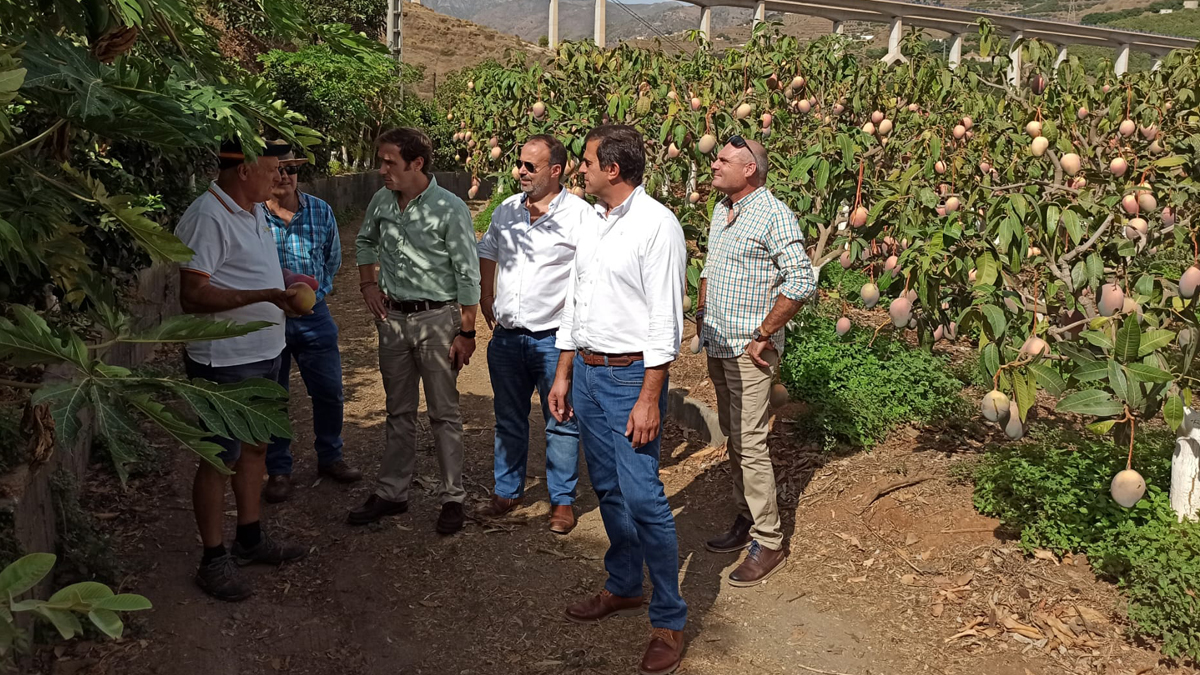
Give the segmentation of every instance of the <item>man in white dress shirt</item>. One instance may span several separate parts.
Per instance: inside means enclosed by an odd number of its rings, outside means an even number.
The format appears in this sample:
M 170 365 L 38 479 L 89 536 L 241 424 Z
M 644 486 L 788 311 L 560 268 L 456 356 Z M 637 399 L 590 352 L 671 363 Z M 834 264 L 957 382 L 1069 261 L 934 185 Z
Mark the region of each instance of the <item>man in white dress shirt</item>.
M 560 182 L 567 163 L 567 151 L 559 140 L 547 134 L 529 137 L 520 152 L 519 172 L 521 192 L 503 201 L 493 212 L 490 226 L 478 244 L 482 291 L 480 306 L 488 326 L 495 331 L 488 345 L 487 362 L 494 395 L 495 428 L 494 451 L 495 488 L 491 504 L 482 512 L 486 517 L 500 517 L 517 507 L 523 498 L 529 445 L 529 418 L 533 391 L 539 393 L 545 425 L 547 485 L 551 504 L 549 529 L 556 534 L 568 534 L 576 524 L 573 508 L 578 478 L 579 432 L 573 418 L 559 422 L 549 412 L 548 401 L 560 354 L 555 342 L 574 256 L 573 234 L 581 225 L 594 223 L 597 217 L 589 203 L 564 190 Z
M 568 619 L 589 624 L 611 616 L 641 613 L 643 602 L 643 563 L 654 587 L 648 611 L 653 630 L 639 670 L 644 675 L 671 673 L 680 665 L 687 608 L 678 589 L 678 547 L 674 519 L 658 474 L 661 420 L 666 411 L 668 368 L 676 357 L 682 334 L 684 284 L 687 252 L 683 233 L 675 216 L 640 187 L 646 160 L 642 135 L 631 127 L 611 125 L 594 128 L 587 138 L 581 170 L 587 192 L 598 198 L 596 224 L 578 230 L 574 273 L 570 277 L 556 345 L 562 352 L 550 398 L 551 413 L 561 421 L 576 416 L 581 430 L 586 461 L 610 544 L 604 562 L 609 576 L 601 593 L 566 608 Z

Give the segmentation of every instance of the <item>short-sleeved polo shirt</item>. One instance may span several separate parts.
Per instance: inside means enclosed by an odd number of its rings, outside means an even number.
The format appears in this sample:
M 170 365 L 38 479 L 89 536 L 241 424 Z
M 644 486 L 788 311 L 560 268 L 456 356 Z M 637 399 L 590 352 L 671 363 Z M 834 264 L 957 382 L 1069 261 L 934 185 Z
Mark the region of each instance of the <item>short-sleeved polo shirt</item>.
M 184 213 L 176 229 L 176 236 L 195 253 L 191 260 L 181 264 L 181 269 L 209 277 L 210 283 L 215 288 L 234 290 L 283 289 L 284 285 L 275 239 L 261 206 L 256 204 L 252 212 L 243 209 L 214 182 L 207 191 L 195 200 Z M 187 356 L 198 363 L 219 367 L 239 365 L 272 359 L 283 351 L 285 344 L 285 313 L 273 303 L 262 302 L 203 316 L 216 320 L 228 319 L 238 323 L 266 321 L 273 325 L 240 337 L 187 343 Z

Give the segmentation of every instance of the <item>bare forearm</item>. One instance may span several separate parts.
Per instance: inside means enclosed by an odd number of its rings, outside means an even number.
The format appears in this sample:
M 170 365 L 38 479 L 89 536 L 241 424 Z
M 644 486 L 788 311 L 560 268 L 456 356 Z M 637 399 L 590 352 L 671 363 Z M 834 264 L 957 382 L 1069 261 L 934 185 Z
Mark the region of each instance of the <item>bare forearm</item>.
M 660 365 L 645 369 L 644 380 L 639 396 L 640 401 L 648 402 L 656 406 L 661 393 L 669 371 L 670 363 Z
M 574 351 L 561 351 L 556 370 L 556 379 L 564 379 L 569 381 L 571 379 L 573 370 Z
M 478 311 L 478 305 L 465 305 L 461 307 L 461 316 L 462 330 L 467 331 L 474 330 Z
M 495 298 L 495 281 L 497 265 L 496 261 L 480 257 L 479 263 L 481 278 L 481 298 Z
M 783 328 L 799 310 L 803 306 L 803 302 L 794 300 L 781 294 L 777 298 L 773 307 L 762 323 L 761 330 L 764 334 L 774 334 Z
M 218 288 L 211 285 L 205 277 L 201 280 L 190 278 L 193 274 L 185 272 L 181 283 L 180 302 L 182 311 L 192 314 L 209 314 L 238 308 L 261 302 L 272 302 L 283 291 L 280 289 L 268 289 L 238 290 Z
M 701 278 L 699 282 L 697 301 L 697 309 L 704 308 L 706 303 L 706 292 L 707 282 L 706 278 Z

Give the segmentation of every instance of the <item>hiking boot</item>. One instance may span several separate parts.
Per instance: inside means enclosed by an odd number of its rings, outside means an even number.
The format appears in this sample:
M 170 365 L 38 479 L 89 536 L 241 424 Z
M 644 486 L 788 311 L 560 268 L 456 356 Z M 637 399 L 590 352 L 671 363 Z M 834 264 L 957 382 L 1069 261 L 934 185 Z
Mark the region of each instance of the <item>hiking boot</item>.
M 576 520 L 572 506 L 568 504 L 552 506 L 549 521 L 549 528 L 552 533 L 563 535 L 567 534 L 576 526 Z
M 643 596 L 629 597 L 622 597 L 614 595 L 606 589 L 602 589 L 600 593 L 587 599 L 568 606 L 565 611 L 566 617 L 573 622 L 586 624 L 598 622 L 611 616 L 634 616 L 642 613 L 644 600 Z
M 407 502 L 396 502 L 384 499 L 376 495 L 372 494 L 363 505 L 349 512 L 347 522 L 352 525 L 363 525 L 376 522 L 387 516 L 401 514 L 407 512 Z
M 680 666 L 684 642 L 682 631 L 678 631 L 655 627 L 652 631 L 651 638 L 640 665 L 639 670 L 640 675 L 666 675 L 674 672 Z
M 761 583 L 786 565 L 787 552 L 783 549 L 777 551 L 765 548 L 756 541 L 751 544 L 746 559 L 728 576 L 730 585 L 737 587 L 747 587 L 757 585 Z
M 353 483 L 362 479 L 363 475 L 361 470 L 352 467 L 343 460 L 339 460 L 329 465 L 318 467 L 318 475 L 328 477 L 339 483 Z
M 235 540 L 230 552 L 239 565 L 260 564 L 280 565 L 284 562 L 300 559 L 305 555 L 304 547 L 293 544 L 287 544 L 273 540 L 267 533 L 263 532 L 257 545 L 249 548 L 244 547 Z
M 253 586 L 242 574 L 233 556 L 227 553 L 199 566 L 195 576 L 196 584 L 209 595 L 219 600 L 231 602 L 235 602 L 244 600 L 253 594 Z
M 465 519 L 463 507 L 462 503 L 450 501 L 443 504 L 442 509 L 436 524 L 436 530 L 438 534 L 447 535 L 455 533 L 463 528 Z
M 291 496 L 294 489 L 289 475 L 274 475 L 269 477 L 266 485 L 263 490 L 263 498 L 269 503 L 280 503 L 288 500 Z
M 739 514 L 730 529 L 724 534 L 709 540 L 704 544 L 707 550 L 717 553 L 726 553 L 738 551 L 750 545 L 752 538 L 750 533 L 753 521 Z
M 493 494 L 489 505 L 479 512 L 481 516 L 489 518 L 498 518 L 504 516 L 518 507 L 522 501 L 522 497 L 512 498 L 506 498 Z

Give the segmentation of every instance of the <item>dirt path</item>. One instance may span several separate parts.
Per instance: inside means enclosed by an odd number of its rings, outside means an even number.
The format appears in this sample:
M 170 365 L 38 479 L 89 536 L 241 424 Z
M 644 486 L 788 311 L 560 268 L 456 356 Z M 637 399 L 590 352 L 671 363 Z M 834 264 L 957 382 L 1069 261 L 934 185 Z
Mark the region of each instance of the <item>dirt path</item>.
M 633 673 L 650 628 L 645 618 L 618 618 L 596 626 L 577 626 L 561 619 L 564 604 L 601 587 L 606 539 L 586 473 L 580 483 L 580 526 L 566 538 L 547 532 L 543 443 L 534 431 L 527 506 L 503 523 L 470 522 L 465 531 L 447 539 L 434 534 L 437 498 L 419 479 L 407 514 L 364 529 L 345 525 L 345 514 L 373 490 L 370 479 L 352 488 L 316 480 L 309 403 L 303 395 L 293 397 L 297 490 L 290 503 L 265 507 L 265 527 L 311 547 L 306 560 L 277 569 L 252 568 L 258 592 L 243 604 L 226 604 L 206 598 L 191 582 L 199 550 L 189 504 L 193 459 L 179 455 L 171 472 L 138 480 L 116 508 L 117 550 L 133 573 L 123 586 L 152 598 L 156 608 L 138 619 L 133 634 L 84 672 L 219 674 L 250 673 L 347 674 Z M 763 587 L 735 590 L 722 581 L 738 557 L 706 553 L 702 541 L 729 524 L 729 480 L 719 448 L 706 448 L 677 427 L 667 426 L 662 470 L 679 529 L 683 595 L 690 605 L 689 646 L 681 673 L 715 675 L 738 673 L 987 673 L 997 675 L 1061 672 L 1133 672 L 1131 664 L 1153 656 L 1129 647 L 1062 651 L 982 635 L 954 639 L 988 604 L 1019 597 L 1028 606 L 1089 601 L 1111 614 L 1114 597 L 1084 569 L 1039 567 L 1035 578 L 1020 571 L 1026 559 L 993 538 L 991 522 L 970 511 L 969 488 L 950 480 L 954 456 L 911 444 L 832 462 L 780 433 L 774 434 L 786 530 L 791 534 L 792 564 Z M 377 367 L 375 331 L 355 291 L 357 270 L 347 263 L 329 303 L 341 327 L 346 393 L 346 457 L 374 477 L 384 437 L 383 391 Z M 480 330 L 479 350 L 459 379 L 465 423 L 467 511 L 484 505 L 492 484 L 492 401 L 486 366 L 487 330 Z M 874 480 L 916 470 L 935 470 L 939 479 L 887 495 L 862 515 L 857 507 Z M 419 476 L 435 475 L 436 460 L 426 419 L 421 417 Z M 935 590 L 950 579 L 961 586 L 951 602 Z M 342 231 L 344 250 L 353 251 L 353 220 Z M 948 605 L 932 617 L 931 596 Z M 698 372 L 693 356 L 680 373 Z

